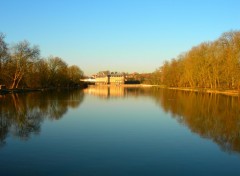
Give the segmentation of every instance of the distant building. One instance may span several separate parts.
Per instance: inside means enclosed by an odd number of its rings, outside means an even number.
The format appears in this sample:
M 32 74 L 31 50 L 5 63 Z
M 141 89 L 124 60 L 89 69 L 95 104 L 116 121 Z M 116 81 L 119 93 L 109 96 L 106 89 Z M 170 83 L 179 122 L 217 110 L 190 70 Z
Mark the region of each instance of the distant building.
M 88 83 L 95 83 L 95 78 L 91 77 L 87 77 L 83 79 L 80 79 L 80 81 Z
M 110 81 L 109 84 L 117 84 L 118 85 L 126 83 L 125 82 L 125 75 L 121 73 L 118 73 L 114 72 L 116 73 L 112 73 L 108 76 L 110 77 Z
M 95 83 L 96 85 L 100 85 L 109 84 L 110 80 L 109 82 L 109 78 L 110 72 L 108 71 L 102 71 L 98 73 L 95 75 Z
M 125 74 L 116 72 L 111 72 L 111 73 L 108 71 L 102 71 L 98 73 L 95 78 L 96 81 L 95 84 L 100 85 L 109 84 L 113 84 L 117 85 L 124 84 L 125 82 Z

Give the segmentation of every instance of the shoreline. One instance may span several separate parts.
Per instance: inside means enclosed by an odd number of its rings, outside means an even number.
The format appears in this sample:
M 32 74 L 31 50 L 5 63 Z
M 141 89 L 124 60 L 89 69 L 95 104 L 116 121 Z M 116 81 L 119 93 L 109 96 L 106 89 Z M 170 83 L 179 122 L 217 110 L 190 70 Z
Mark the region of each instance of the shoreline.
M 201 88 L 203 89 L 197 88 L 188 88 L 168 87 L 161 85 L 140 84 L 125 84 L 117 85 L 111 84 L 113 85 L 88 85 L 88 87 L 96 86 L 97 87 L 114 87 L 133 88 L 150 88 L 155 87 L 164 89 L 177 90 L 191 92 L 195 92 L 213 94 L 220 94 L 230 96 L 240 97 L 240 91 L 236 90 L 215 90 L 207 89 Z M 0 90 L 0 95 L 3 95 L 15 93 L 26 93 L 33 92 L 51 90 L 58 89 L 60 88 L 58 87 L 56 88 L 47 88 L 29 89 L 6 89 Z M 74 89 L 76 88 L 69 88 L 63 87 L 59 89 Z M 87 87 L 78 87 L 79 89 L 83 89 Z
M 212 94 L 220 94 L 230 96 L 240 96 L 240 91 L 236 90 L 217 90 L 207 89 L 201 88 L 203 89 L 197 88 L 189 88 L 167 87 L 162 85 L 158 85 L 142 84 L 127 84 L 115 85 L 111 84 L 113 85 L 92 85 L 90 86 L 107 87 L 122 87 L 126 88 L 131 87 L 147 88 L 156 87 L 166 89 L 174 90 L 178 90 L 192 92 L 196 92 Z
M 231 96 L 240 96 L 240 91 L 236 90 L 219 90 L 205 89 L 189 88 L 181 88 L 171 87 L 166 89 L 177 90 L 185 91 L 194 92 L 198 92 L 212 94 L 219 94 Z
M 25 93 L 39 91 L 43 91 L 40 89 L 2 89 L 4 90 L 0 90 L 0 95 L 10 94 L 15 93 Z
M 37 92 L 41 92 L 50 90 L 65 89 L 83 89 L 87 87 L 85 86 L 82 86 L 78 87 L 61 87 L 45 88 L 34 88 L 36 89 L 32 88 L 16 89 L 4 89 L 0 90 L 0 95 L 13 94 L 18 93 L 16 94 L 20 93 L 24 93 Z
M 100 87 L 157 87 L 155 85 L 141 84 L 119 84 L 121 85 L 113 84 L 104 84 L 102 85 L 89 85 L 89 87 L 93 86 Z

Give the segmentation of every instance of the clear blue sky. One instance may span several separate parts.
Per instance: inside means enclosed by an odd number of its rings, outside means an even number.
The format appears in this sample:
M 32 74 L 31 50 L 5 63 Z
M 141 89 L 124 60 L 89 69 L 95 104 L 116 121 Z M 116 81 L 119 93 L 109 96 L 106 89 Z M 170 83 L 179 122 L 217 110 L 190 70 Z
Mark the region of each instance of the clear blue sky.
M 169 60 L 188 50 L 193 46 L 205 41 L 209 41 L 217 39 L 224 32 L 240 29 L 240 0 L 0 0 L 0 32 L 6 33 L 6 41 L 10 44 L 18 42 L 26 39 L 32 44 L 39 45 L 43 58 L 51 55 L 60 57 L 70 65 L 77 65 L 88 75 L 92 74 L 101 70 L 121 71 L 130 72 L 152 72 L 162 64 L 164 60 Z

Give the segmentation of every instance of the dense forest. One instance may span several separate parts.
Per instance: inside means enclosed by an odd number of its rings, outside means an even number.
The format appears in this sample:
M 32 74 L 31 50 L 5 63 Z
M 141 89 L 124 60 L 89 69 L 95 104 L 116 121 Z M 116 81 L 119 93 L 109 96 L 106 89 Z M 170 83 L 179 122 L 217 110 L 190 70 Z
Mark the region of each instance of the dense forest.
M 220 89 L 240 89 L 240 31 L 231 31 L 222 34 L 217 40 L 210 42 L 204 42 L 199 45 L 194 47 L 189 51 L 185 53 L 170 61 L 167 61 L 153 73 L 152 72 L 151 76 L 145 81 L 150 84 L 161 85 L 165 85 L 169 87 L 182 87 L 197 88 Z
M 42 58 L 40 54 L 40 50 L 38 46 L 33 46 L 27 41 L 22 41 L 17 43 L 10 46 L 5 42 L 5 35 L 0 32 L 0 85 L 6 85 L 7 88 L 15 89 L 16 88 L 37 88 L 60 87 L 71 87 L 76 85 L 80 83 L 80 79 L 83 75 L 83 71 L 76 65 L 68 66 L 66 62 L 62 59 L 58 57 L 51 56 L 47 58 Z

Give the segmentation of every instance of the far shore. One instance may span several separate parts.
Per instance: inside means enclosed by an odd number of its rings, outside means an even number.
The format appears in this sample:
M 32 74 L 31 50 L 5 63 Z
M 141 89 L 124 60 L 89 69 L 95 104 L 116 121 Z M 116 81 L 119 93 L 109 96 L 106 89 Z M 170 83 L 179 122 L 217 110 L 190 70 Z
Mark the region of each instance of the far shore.
M 200 92 L 214 94 L 221 94 L 231 96 L 238 96 L 240 95 L 240 91 L 236 90 L 219 90 L 207 89 L 191 88 L 175 88 L 171 87 L 173 88 L 169 88 L 167 89 L 178 90 L 187 91 L 196 92 Z
M 41 89 L 33 89 L 27 88 L 29 89 L 4 89 L 0 90 L 0 93 L 1 95 L 15 93 L 24 93 L 36 91 L 41 91 Z
M 91 86 L 106 87 L 154 87 L 155 85 L 141 84 L 103 84 L 101 85 L 89 85 Z
M 88 86 L 106 87 L 115 87 L 138 88 L 136 87 L 143 88 L 148 88 L 155 87 L 167 89 L 174 90 L 178 90 L 192 92 L 197 92 L 215 94 L 221 94 L 231 96 L 240 96 L 240 91 L 236 90 L 217 90 L 202 88 L 190 88 L 172 87 L 168 87 L 161 85 L 140 84 L 123 84 L 117 85 L 111 84 L 113 85 L 90 85 Z M 0 90 L 0 95 L 15 93 L 24 93 L 38 91 L 42 91 L 54 89 L 59 89 L 57 88 L 47 88 L 37 89 L 33 89 L 27 88 L 29 89 L 6 89 Z M 85 87 L 78 87 L 81 88 L 87 88 Z
M 168 89 L 175 90 L 187 91 L 194 92 L 210 93 L 213 94 L 221 94 L 231 96 L 240 96 L 240 91 L 236 90 L 217 90 L 202 88 L 190 88 L 172 87 L 168 87 L 161 85 L 157 85 L 141 84 L 123 84 L 119 85 L 94 85 L 92 86 L 97 86 L 102 87 L 100 86 L 107 87 L 114 87 L 118 86 L 123 87 L 143 87 L 145 88 L 156 87 Z
M 59 87 L 43 88 L 26 88 L 20 89 L 22 88 L 18 89 L 20 88 L 16 89 L 1 89 L 0 91 L 0 95 L 10 94 L 15 93 L 26 93 L 30 92 L 43 91 L 49 90 L 64 89 L 83 89 L 88 87 L 85 85 L 77 87 Z

